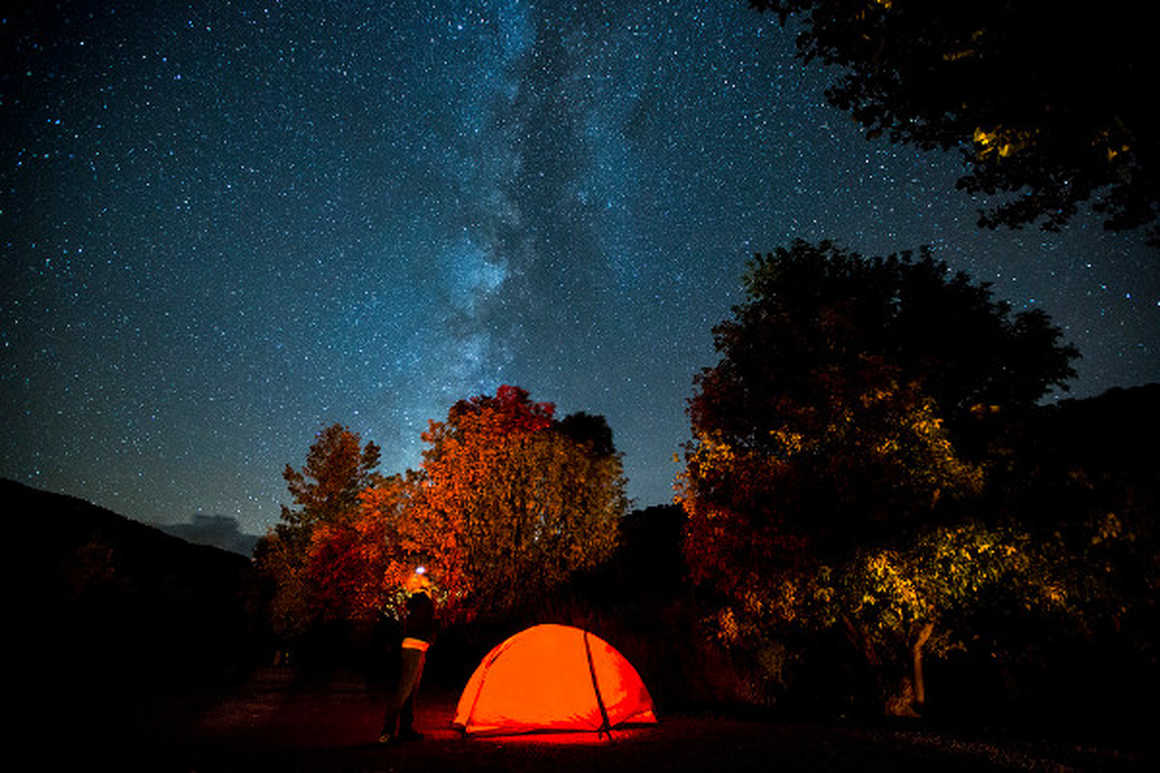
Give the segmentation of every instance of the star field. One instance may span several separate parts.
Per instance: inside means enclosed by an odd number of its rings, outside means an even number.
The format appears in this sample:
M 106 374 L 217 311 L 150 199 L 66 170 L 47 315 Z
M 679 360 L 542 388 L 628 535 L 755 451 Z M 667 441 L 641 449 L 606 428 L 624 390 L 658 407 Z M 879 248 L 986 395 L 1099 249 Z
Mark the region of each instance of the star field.
M 739 2 L 343 2 L 78 2 L 0 19 L 0 244 L 5 280 L 0 288 L 0 476 L 82 497 L 140 520 L 173 524 L 199 511 L 234 516 L 246 532 L 264 532 L 287 499 L 280 471 L 287 462 L 299 467 L 315 431 L 339 421 L 382 446 L 385 472 L 419 464 L 420 432 L 458 399 L 515 383 L 566 412 L 603 413 L 613 429 L 638 507 L 668 501 L 695 371 L 715 362 L 710 330 L 739 299 L 740 276 L 750 255 L 801 239 L 829 238 L 868 255 L 933 244 L 937 257 L 993 286 L 1016 310 L 1041 306 L 1082 351 L 1073 396 L 1160 380 L 1160 256 L 1137 234 L 1106 234 L 1094 217 L 1080 217 L 1061 233 L 977 230 L 977 202 L 953 189 L 961 170 L 954 155 L 865 140 L 849 118 L 823 102 L 828 73 L 793 59 L 793 35 Z

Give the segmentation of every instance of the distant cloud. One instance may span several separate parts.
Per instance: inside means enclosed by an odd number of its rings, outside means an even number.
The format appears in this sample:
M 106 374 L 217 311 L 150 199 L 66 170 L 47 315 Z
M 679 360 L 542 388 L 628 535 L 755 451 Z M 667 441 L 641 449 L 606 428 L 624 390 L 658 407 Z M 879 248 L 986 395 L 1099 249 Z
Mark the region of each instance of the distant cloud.
M 238 519 L 232 517 L 219 515 L 193 514 L 191 523 L 169 524 L 158 524 L 157 528 L 166 533 L 192 543 L 211 546 L 250 557 L 260 537 L 240 532 Z

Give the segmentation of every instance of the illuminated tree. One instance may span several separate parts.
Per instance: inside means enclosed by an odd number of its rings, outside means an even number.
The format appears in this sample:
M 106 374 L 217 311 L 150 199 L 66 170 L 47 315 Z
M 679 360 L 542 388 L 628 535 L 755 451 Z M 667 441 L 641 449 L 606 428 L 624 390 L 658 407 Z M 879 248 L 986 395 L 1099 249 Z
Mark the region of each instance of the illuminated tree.
M 404 574 L 399 571 L 399 557 L 405 553 L 404 532 L 410 506 L 418 484 L 418 476 L 409 470 L 406 474 L 382 477 L 361 492 L 359 509 L 354 516 L 334 523 L 321 523 L 314 529 L 306 555 L 305 570 L 314 603 L 321 617 L 328 620 L 373 621 L 383 611 L 397 611 L 398 604 L 406 600 L 397 594 L 416 567 L 411 563 Z
M 819 405 L 794 406 L 793 414 L 786 410 L 784 422 L 768 429 L 772 443 L 762 448 L 747 447 L 714 430 L 699 430 L 686 448 L 686 466 L 678 481 L 679 501 L 688 514 L 686 550 L 693 578 L 730 591 L 763 586 L 770 580 L 764 573 L 811 564 L 819 552 L 843 551 L 870 539 L 879 539 L 924 521 L 943 499 L 979 492 L 982 482 L 982 468 L 961 460 L 949 440 L 932 402 L 911 385 L 905 388 L 889 382 L 869 382 L 863 391 L 818 393 L 811 399 Z M 830 414 L 820 422 L 817 413 Z
M 1072 585 L 1057 545 L 1036 540 L 1026 531 L 1009 528 L 992 528 L 971 521 L 926 531 L 899 547 L 861 551 L 839 572 L 831 613 L 839 615 L 853 640 L 860 644 L 870 663 L 904 662 L 908 671 L 902 689 L 890 695 L 887 710 L 896 714 L 909 714 L 924 707 L 926 690 L 922 664 L 928 652 L 941 657 L 955 650 L 965 650 L 973 637 L 990 634 L 979 627 L 976 620 L 1007 615 L 1074 620 L 1082 614 L 1078 590 Z M 998 641 L 989 641 L 994 656 Z
M 615 547 L 618 525 L 627 505 L 620 457 L 611 447 L 610 432 L 589 432 L 587 441 L 563 430 L 569 423 L 554 421 L 552 404 L 530 402 L 526 391 L 505 385 L 493 396 L 479 396 L 454 404 L 445 422 L 432 422 L 423 437 L 430 446 L 424 453 L 423 482 L 401 530 L 401 556 L 392 571 L 399 574 L 422 562 L 445 593 L 445 605 L 453 611 L 469 615 L 499 611 L 536 598 L 578 570 L 593 566 L 605 559 Z M 592 428 L 595 416 L 571 422 Z M 598 442 L 607 433 L 608 444 Z
M 1103 593 L 1103 580 L 1086 571 L 1085 560 L 1071 555 L 1058 538 L 1042 538 L 1018 527 L 990 527 L 970 518 L 959 522 L 919 530 L 885 546 L 859 548 L 836 561 L 805 570 L 780 572 L 765 586 L 739 595 L 717 612 L 717 633 L 728 645 L 742 645 L 745 637 L 759 638 L 769 630 L 841 630 L 873 670 L 886 713 L 914 716 L 924 708 L 927 691 L 923 665 L 927 656 L 945 657 L 955 651 L 981 650 L 988 659 L 1010 658 L 1008 629 L 1019 617 L 1083 629 Z
M 285 533 L 306 536 L 319 523 L 337 523 L 349 517 L 358 507 L 360 491 L 378 481 L 376 470 L 379 464 L 381 449 L 369 440 L 363 448 L 360 435 L 339 424 L 334 424 L 319 432 L 309 450 L 304 467 L 300 472 L 287 464 L 283 473 L 297 510 L 282 506 L 280 529 Z
M 1160 125 L 1149 99 L 1160 71 L 1153 49 L 1148 5 L 1120 0 L 1095 8 L 1064 7 L 1046 0 L 953 2 L 917 0 L 748 0 L 754 8 L 776 12 L 784 25 L 791 15 L 801 22 L 797 39 L 799 57 L 841 67 L 845 74 L 826 94 L 832 104 L 851 113 L 871 137 L 886 133 L 892 141 L 912 143 L 924 149 L 960 149 L 970 172 L 957 185 L 970 193 L 1008 192 L 1019 195 L 981 215 L 981 226 L 1018 225 L 1039 221 L 1050 231 L 1067 222 L 1080 204 L 1094 198 L 1093 209 L 1106 215 L 1106 227 L 1117 230 L 1149 226 L 1150 240 L 1160 245 L 1160 229 L 1154 225 L 1160 213 Z
M 334 611 L 328 609 L 317 585 L 319 561 L 310 559 L 349 527 L 358 510 L 360 491 L 381 481 L 375 469 L 379 465 L 380 448 L 370 441 L 363 447 L 360 435 L 339 424 L 334 424 L 320 431 L 309 449 L 304 467 L 299 472 L 288 464 L 282 473 L 297 508 L 282 507 L 281 521 L 260 542 L 255 554 L 257 566 L 273 583 L 274 595 L 271 604 L 272 621 L 277 632 L 290 635 L 303 633 L 316 619 L 334 616 Z
M 1042 313 L 1009 316 L 1008 305 L 992 301 L 988 287 L 972 285 L 964 274 L 953 275 L 927 255 L 865 259 L 827 244 L 798 243 L 754 260 L 745 278 L 746 300 L 714 331 L 721 362 L 699 374 L 689 409 L 693 432 L 678 485 L 678 500 L 687 513 L 684 554 L 694 580 L 723 600 L 714 625 L 718 637 L 731 642 L 765 635 L 769 627 L 797 619 L 839 619 L 822 590 L 829 587 L 822 568 L 852 566 L 853 557 L 870 544 L 898 550 L 922 530 L 954 522 L 963 504 L 983 489 L 987 436 L 978 428 L 993 416 L 1013 417 L 1027 411 L 1052 386 L 1064 386 L 1076 350 L 1058 343 L 1059 333 Z M 924 624 L 903 636 L 921 633 Z

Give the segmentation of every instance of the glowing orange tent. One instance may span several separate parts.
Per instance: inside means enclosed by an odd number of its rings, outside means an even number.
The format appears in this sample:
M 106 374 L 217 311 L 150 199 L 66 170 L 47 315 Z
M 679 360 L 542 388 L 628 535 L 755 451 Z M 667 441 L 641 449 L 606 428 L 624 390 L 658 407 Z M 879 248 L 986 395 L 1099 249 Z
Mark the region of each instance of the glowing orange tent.
M 470 678 L 460 698 L 453 724 L 468 734 L 501 735 L 542 731 L 605 731 L 626 723 L 656 723 L 652 700 L 636 670 L 617 650 L 595 635 L 575 627 L 547 624 L 531 627 L 498 644 L 482 661 Z

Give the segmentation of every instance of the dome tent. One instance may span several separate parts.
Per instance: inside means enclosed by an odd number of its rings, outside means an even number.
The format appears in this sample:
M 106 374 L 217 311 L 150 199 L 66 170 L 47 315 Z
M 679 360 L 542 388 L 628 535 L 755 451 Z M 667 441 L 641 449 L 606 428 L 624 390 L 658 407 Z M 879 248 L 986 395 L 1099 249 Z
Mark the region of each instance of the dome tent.
M 605 641 L 582 629 L 563 625 L 547 624 L 531 627 L 505 640 L 485 656 L 470 678 L 460 698 L 453 724 L 468 735 L 502 735 L 544 731 L 588 731 L 603 732 L 627 723 L 656 723 L 652 700 L 639 675 L 627 659 Z

